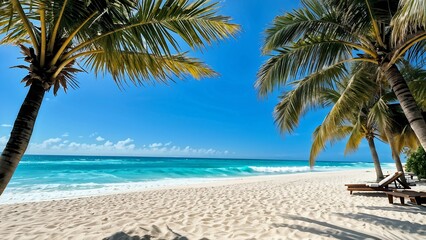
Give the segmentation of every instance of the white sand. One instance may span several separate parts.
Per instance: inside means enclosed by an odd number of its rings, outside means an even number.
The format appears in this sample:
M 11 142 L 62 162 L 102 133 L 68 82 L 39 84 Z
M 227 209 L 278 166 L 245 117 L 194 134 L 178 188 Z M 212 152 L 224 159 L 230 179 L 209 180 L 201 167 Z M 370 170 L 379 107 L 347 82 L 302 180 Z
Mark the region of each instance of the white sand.
M 370 193 L 356 193 L 351 196 L 344 186 L 345 183 L 360 183 L 374 179 L 374 173 L 363 170 L 327 173 L 309 173 L 267 177 L 259 177 L 188 187 L 147 191 L 136 193 L 42 202 L 5 205 L 0 205 L 0 239 L 102 239 L 113 235 L 120 236 L 142 237 L 150 235 L 144 239 L 220 239 L 426 239 L 426 206 L 399 205 L 399 200 L 395 199 L 396 205 L 391 205 L 384 194 Z M 412 189 L 426 191 L 426 185 L 419 185 Z

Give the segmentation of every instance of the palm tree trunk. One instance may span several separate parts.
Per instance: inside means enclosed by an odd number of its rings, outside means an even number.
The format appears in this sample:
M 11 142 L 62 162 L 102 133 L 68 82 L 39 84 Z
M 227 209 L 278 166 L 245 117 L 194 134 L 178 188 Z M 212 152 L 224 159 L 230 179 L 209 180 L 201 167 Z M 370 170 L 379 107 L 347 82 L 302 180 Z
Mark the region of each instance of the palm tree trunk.
M 387 79 L 399 101 L 404 113 L 412 128 L 419 140 L 423 148 L 426 149 L 426 123 L 422 115 L 422 113 L 409 89 L 407 84 L 404 78 L 396 66 L 397 65 L 391 65 L 384 73 Z
M 402 164 L 400 158 L 400 154 L 396 149 L 395 143 L 394 141 L 393 134 L 388 131 L 385 132 L 387 133 L 385 133 L 392 151 L 392 157 L 396 165 L 397 172 L 398 171 L 400 171 L 404 173 L 404 172 Z M 405 175 L 404 174 L 399 178 L 404 182 L 406 182 Z
M 376 181 L 378 182 L 384 178 L 380 163 L 378 155 L 376 149 L 374 141 L 374 138 L 370 137 L 367 137 L 367 139 L 371 153 L 373 159 L 376 175 Z
M 0 158 L 0 195 L 2 194 L 10 180 L 29 143 L 37 116 L 46 90 L 41 86 L 40 82 L 35 80 L 31 86 L 27 95 L 21 107 L 15 122 L 8 142 Z

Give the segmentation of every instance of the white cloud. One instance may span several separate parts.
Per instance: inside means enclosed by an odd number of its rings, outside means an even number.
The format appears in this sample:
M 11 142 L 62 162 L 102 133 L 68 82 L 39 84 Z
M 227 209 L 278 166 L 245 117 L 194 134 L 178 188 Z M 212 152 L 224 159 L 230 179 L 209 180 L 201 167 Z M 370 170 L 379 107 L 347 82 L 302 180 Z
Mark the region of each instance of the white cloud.
M 71 142 L 68 146 L 71 148 L 77 148 L 81 146 L 81 144 L 75 142 Z
M 69 135 L 69 133 L 67 132 L 63 134 L 62 133 L 62 137 L 68 137 Z
M 96 141 L 104 141 L 105 139 L 100 136 L 99 135 L 96 139 Z
M 153 143 L 148 146 L 151 148 L 157 148 L 163 146 L 163 144 L 161 143 Z
M 40 148 L 45 149 L 46 149 L 57 143 L 61 142 L 62 139 L 60 138 L 51 138 L 46 140 L 45 140 L 40 144 L 39 145 Z
M 122 141 L 118 141 L 114 146 L 115 148 L 119 150 L 126 149 L 134 149 L 135 147 L 135 145 L 133 144 L 129 144 L 131 143 L 135 140 L 128 138 L 127 139 Z
M 185 156 L 192 157 L 215 156 L 224 156 L 229 154 L 229 150 L 223 151 L 219 151 L 212 148 L 194 148 L 190 146 L 181 147 L 173 145 L 169 142 L 163 143 L 159 142 L 143 145 L 140 147 L 136 146 L 133 139 L 129 138 L 115 142 L 109 141 L 108 140 L 103 143 L 98 139 L 102 138 L 102 142 L 104 139 L 99 136 L 96 139 L 100 142 L 89 144 L 84 142 L 63 140 L 60 138 L 51 138 L 39 143 L 30 143 L 28 153 L 39 154 L 68 154 L 73 155 L 77 154 L 88 155 L 123 155 L 146 156 Z M 5 136 L 0 139 L 0 145 L 7 140 Z
M 48 139 L 44 141 L 43 140 L 43 144 L 47 144 L 48 146 L 48 144 L 57 143 L 61 141 L 63 139 L 59 138 L 52 138 Z
M 3 127 L 7 128 L 11 128 L 13 126 L 10 124 L 1 124 L 0 126 Z

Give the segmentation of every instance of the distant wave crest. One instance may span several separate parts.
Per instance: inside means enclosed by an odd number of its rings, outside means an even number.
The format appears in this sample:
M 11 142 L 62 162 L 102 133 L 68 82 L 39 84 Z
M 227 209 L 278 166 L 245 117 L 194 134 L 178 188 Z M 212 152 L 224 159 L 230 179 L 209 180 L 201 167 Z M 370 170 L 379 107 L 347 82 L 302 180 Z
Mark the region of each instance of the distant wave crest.
M 254 172 L 267 173 L 291 173 L 302 172 L 306 172 L 310 171 L 310 168 L 305 166 L 299 167 L 262 167 L 250 166 L 249 168 L 253 170 Z

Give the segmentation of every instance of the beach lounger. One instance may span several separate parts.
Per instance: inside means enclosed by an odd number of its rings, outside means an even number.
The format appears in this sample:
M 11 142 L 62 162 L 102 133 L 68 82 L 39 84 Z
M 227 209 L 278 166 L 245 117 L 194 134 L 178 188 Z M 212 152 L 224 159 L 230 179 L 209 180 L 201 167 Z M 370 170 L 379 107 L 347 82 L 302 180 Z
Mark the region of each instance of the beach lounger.
M 389 203 L 393 204 L 393 198 L 400 198 L 400 201 L 403 206 L 404 203 L 404 198 L 409 198 L 412 203 L 418 205 L 420 205 L 426 203 L 426 192 L 422 192 L 406 190 L 395 190 L 392 192 L 386 192 L 386 193 L 388 197 Z
M 401 188 L 404 189 L 410 189 L 410 187 L 405 183 L 404 183 L 398 179 L 404 174 L 401 172 L 397 172 L 395 173 L 390 175 L 385 178 L 378 183 L 356 184 L 345 184 L 346 187 L 347 185 L 347 190 L 351 192 L 350 193 L 351 195 L 353 191 L 378 191 L 389 192 L 395 189 Z M 391 183 L 395 183 L 395 187 L 389 185 L 393 184 Z M 399 185 L 397 183 L 398 181 Z
M 405 177 L 408 179 L 409 178 L 413 180 L 414 180 L 414 176 L 417 176 L 412 172 L 405 172 Z

